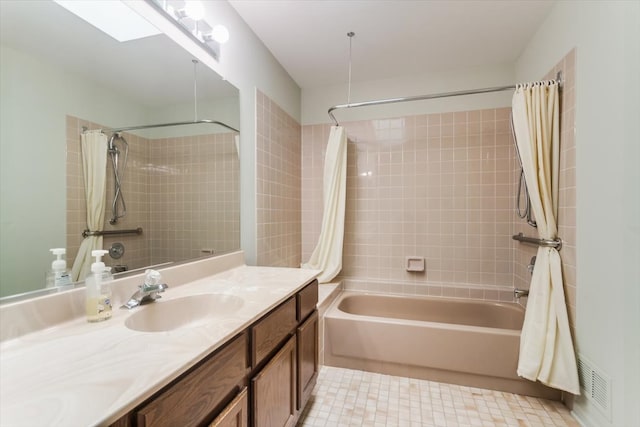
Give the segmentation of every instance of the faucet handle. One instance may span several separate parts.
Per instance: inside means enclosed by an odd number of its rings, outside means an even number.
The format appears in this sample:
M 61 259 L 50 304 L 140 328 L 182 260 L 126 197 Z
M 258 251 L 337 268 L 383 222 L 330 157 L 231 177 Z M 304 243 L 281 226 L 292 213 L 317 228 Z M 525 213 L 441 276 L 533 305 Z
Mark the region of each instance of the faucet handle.
M 167 287 L 167 285 L 160 283 L 161 278 L 161 274 L 156 270 L 149 269 L 145 271 L 145 276 L 143 284 L 139 288 L 144 292 L 163 292 Z
M 160 282 L 161 278 L 161 274 L 157 270 L 147 269 L 145 272 L 144 284 L 150 286 L 156 285 Z

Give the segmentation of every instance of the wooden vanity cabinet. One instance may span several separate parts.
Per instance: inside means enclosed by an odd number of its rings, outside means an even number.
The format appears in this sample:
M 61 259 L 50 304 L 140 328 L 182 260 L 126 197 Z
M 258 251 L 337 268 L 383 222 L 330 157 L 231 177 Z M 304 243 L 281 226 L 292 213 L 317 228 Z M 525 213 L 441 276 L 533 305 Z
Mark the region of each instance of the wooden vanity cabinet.
M 318 282 L 313 281 L 291 298 L 258 321 L 252 327 L 252 366 L 253 370 L 251 384 L 251 425 L 255 427 L 287 427 L 295 424 L 314 387 L 318 370 L 318 317 L 316 307 L 318 299 Z M 261 336 L 271 336 L 268 341 L 260 339 Z M 263 355 L 276 354 L 270 358 Z M 271 333 L 263 333 L 268 330 L 275 331 Z
M 287 427 L 294 426 L 315 385 L 318 369 L 318 316 L 316 308 L 318 297 L 318 281 L 313 281 L 297 293 L 276 307 L 223 346 L 141 405 L 111 425 L 113 427 L 158 427 L 171 426 L 246 427 L 250 425 L 257 427 Z
M 178 381 L 149 403 L 136 411 L 137 427 L 166 426 L 199 426 L 217 412 L 223 409 L 229 398 L 238 393 L 239 385 L 245 385 L 247 370 L 247 333 L 242 333 L 208 359 L 193 370 L 182 377 Z
M 240 390 L 246 386 L 246 380 L 249 369 L 248 355 L 248 335 L 244 332 L 234 338 L 186 373 L 155 395 L 147 402 L 112 424 L 112 427 L 126 427 L 203 426 L 213 419 L 215 415 L 224 411 L 226 405 L 234 399 Z

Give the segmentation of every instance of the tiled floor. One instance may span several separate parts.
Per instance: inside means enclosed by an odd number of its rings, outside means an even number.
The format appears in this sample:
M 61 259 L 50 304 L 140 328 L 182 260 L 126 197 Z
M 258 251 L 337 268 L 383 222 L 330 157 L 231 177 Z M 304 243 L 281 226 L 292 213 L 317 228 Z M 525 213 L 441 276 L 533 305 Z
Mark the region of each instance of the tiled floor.
M 426 426 L 447 427 L 496 426 L 533 427 L 551 426 L 576 427 L 580 425 L 571 417 L 567 408 L 557 402 L 494 391 L 346 369 L 322 366 L 315 389 L 300 419 L 298 426 L 317 426 L 330 427 L 353 426 L 396 426 L 401 427 Z

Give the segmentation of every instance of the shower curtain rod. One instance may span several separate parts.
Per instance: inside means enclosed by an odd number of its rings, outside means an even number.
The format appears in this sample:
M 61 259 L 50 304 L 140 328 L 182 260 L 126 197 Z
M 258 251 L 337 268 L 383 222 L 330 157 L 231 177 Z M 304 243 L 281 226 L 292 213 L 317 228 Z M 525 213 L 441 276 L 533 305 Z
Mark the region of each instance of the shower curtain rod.
M 197 120 L 195 121 L 191 121 L 177 122 L 135 126 L 115 128 L 103 128 L 102 130 L 107 132 L 116 133 L 126 131 L 147 129 L 154 128 L 177 126 L 185 125 L 202 124 L 214 124 L 222 126 L 232 131 L 240 133 L 238 129 L 232 127 L 223 122 L 211 120 Z M 89 129 L 83 125 L 83 131 L 87 131 Z
M 117 133 L 125 131 L 138 130 L 153 128 L 165 127 L 186 125 L 201 124 L 216 124 L 224 127 L 232 131 L 240 133 L 240 131 L 224 123 L 219 121 L 209 120 L 196 120 L 194 121 L 175 122 L 169 123 L 165 123 L 146 125 L 135 126 L 118 128 L 106 129 L 105 130 L 113 133 Z
M 517 86 L 515 85 L 510 85 L 506 86 L 502 86 L 469 90 L 456 91 L 432 94 L 376 100 L 345 104 L 333 106 L 328 110 L 328 114 L 337 127 L 339 123 L 332 111 L 339 109 L 352 108 L 358 107 L 379 105 L 413 101 L 434 99 L 467 95 L 497 92 L 511 90 L 515 90 Z M 555 80 L 561 88 L 562 85 L 562 76 L 561 72 L 558 72 Z

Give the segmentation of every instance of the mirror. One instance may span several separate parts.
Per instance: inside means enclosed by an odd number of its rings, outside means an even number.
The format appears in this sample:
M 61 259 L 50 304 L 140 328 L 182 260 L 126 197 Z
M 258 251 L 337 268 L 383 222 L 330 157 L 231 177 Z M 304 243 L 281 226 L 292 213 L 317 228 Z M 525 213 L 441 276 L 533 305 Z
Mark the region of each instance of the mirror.
M 0 28 L 0 187 L 0 298 L 24 293 L 26 297 L 42 294 L 45 283 L 45 274 L 54 258 L 49 248 L 67 247 L 67 266 L 71 268 L 86 225 L 86 212 L 80 144 L 82 128 L 102 129 L 109 138 L 109 129 L 160 123 L 190 121 L 203 119 L 221 121 L 239 130 L 239 98 L 237 89 L 204 65 L 194 66 L 191 55 L 162 33 L 120 43 L 52 1 L 3 1 Z M 151 265 L 173 263 L 240 249 L 238 133 L 217 125 L 199 124 L 195 125 L 156 128 L 122 133 L 129 149 L 121 185 L 127 212 L 116 224 L 109 224 L 115 189 L 112 159 L 108 158 L 104 231 L 142 228 L 142 234 L 108 236 L 104 238 L 103 249 L 115 248 L 104 262 L 119 270 L 135 270 Z M 196 85 L 197 103 L 194 99 L 194 73 Z

